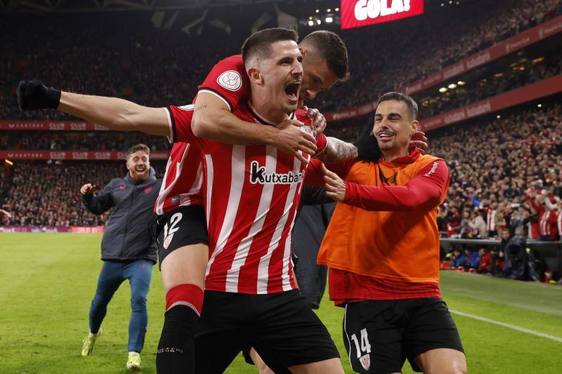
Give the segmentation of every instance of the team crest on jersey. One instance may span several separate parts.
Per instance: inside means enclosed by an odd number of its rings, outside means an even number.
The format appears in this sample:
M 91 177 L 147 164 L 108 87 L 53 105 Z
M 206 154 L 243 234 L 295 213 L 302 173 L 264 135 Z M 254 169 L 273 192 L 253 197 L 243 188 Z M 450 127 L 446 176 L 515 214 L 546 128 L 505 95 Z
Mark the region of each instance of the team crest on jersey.
M 217 79 L 217 83 L 222 87 L 228 90 L 232 91 L 236 91 L 240 88 L 242 84 L 242 80 L 241 75 L 237 71 L 233 70 L 229 70 L 222 73 Z
M 370 366 L 370 358 L 369 354 L 362 355 L 364 356 L 359 357 L 359 361 L 364 369 L 365 370 L 369 370 Z
M 284 173 L 266 173 L 266 169 L 264 166 L 260 166 L 257 161 L 252 161 L 250 165 L 250 182 L 253 184 L 291 184 L 300 182 L 304 177 L 304 173 L 302 172 L 295 173 L 291 171 Z

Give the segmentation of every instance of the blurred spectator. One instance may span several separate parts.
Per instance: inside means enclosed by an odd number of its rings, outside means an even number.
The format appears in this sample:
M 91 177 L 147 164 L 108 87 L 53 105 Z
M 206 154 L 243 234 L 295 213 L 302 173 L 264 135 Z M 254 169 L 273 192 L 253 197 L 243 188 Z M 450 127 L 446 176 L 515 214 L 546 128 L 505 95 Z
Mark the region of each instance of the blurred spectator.
M 487 250 L 483 248 L 479 249 L 480 260 L 477 268 L 477 272 L 480 273 L 492 273 L 492 265 L 493 267 L 492 259 L 492 255 L 489 250 Z

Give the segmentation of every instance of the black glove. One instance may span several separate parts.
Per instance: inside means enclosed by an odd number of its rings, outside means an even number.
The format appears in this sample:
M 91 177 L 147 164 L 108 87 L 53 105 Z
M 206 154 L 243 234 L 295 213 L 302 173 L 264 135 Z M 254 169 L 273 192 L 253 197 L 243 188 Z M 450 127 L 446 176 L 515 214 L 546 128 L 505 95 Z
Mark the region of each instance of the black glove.
M 20 81 L 17 88 L 17 94 L 18 106 L 22 111 L 27 110 L 44 109 L 48 108 L 57 109 L 59 105 L 61 95 L 61 91 L 53 88 L 49 88 L 40 81 L 38 80 L 31 80 L 29 81 Z

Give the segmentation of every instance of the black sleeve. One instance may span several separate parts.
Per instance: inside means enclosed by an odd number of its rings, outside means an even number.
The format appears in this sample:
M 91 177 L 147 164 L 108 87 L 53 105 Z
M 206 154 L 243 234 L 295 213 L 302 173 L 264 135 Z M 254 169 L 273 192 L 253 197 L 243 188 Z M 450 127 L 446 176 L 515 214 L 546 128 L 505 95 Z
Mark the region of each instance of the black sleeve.
M 113 205 L 113 199 L 111 193 L 111 189 L 112 181 L 109 184 L 105 186 L 103 190 L 99 193 L 95 194 L 82 195 L 82 200 L 85 206 L 91 213 L 99 215 L 105 212 L 110 209 Z

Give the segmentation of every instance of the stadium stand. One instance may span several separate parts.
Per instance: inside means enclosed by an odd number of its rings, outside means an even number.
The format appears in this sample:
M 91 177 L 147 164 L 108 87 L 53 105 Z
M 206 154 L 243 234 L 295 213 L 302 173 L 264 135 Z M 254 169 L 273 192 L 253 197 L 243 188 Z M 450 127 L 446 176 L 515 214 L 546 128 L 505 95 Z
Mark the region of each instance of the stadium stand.
M 552 0 L 538 3 L 526 0 L 519 1 L 497 1 L 486 3 L 486 11 L 482 11 L 482 3 L 468 4 L 456 10 L 464 13 L 463 22 L 451 23 L 444 14 L 436 10 L 432 15 L 408 23 L 384 25 L 378 28 L 369 28 L 344 32 L 342 35 L 348 45 L 352 57 L 351 80 L 318 99 L 318 105 L 326 111 L 337 111 L 342 109 L 361 105 L 376 99 L 379 93 L 397 89 L 419 79 L 424 78 L 452 63 L 533 26 L 561 14 L 562 10 L 559 0 Z M 435 29 L 448 31 L 435 33 Z M 373 43 L 365 43 L 370 40 L 377 41 Z
M 18 80 L 37 77 L 51 85 L 78 92 L 122 97 L 147 105 L 184 104 L 191 101 L 200 80 L 219 58 L 237 52 L 236 47 L 247 33 L 247 29 L 232 30 L 228 36 L 221 30 L 209 28 L 187 35 L 176 30 L 154 29 L 147 18 L 134 13 L 105 15 L 103 24 L 95 15 L 72 16 L 58 15 L 59 24 L 35 15 L 33 27 L 19 28 L 18 19 L 2 16 L 0 35 L 6 35 L 9 29 L 18 29 L 17 38 L 0 38 L 0 75 L 4 78 L 0 84 L 0 122 L 8 124 L 23 120 L 34 122 L 68 120 L 73 118 L 52 111 L 21 113 L 13 99 Z M 440 213 L 439 223 L 443 236 L 462 239 L 499 238 L 503 229 L 511 229 L 535 239 L 558 240 L 560 233 L 546 235 L 541 230 L 541 221 L 560 214 L 562 191 L 562 117 L 559 94 L 539 106 L 534 98 L 520 106 L 450 125 L 429 133 L 431 152 L 446 158 L 451 171 L 449 198 Z M 310 104 L 329 113 L 373 102 L 381 92 L 402 88 L 424 79 L 463 59 L 562 15 L 561 1 L 499 0 L 488 4 L 484 13 L 479 1 L 468 2 L 450 12 L 464 13 L 463 22 L 451 23 L 438 8 L 426 16 L 378 27 L 341 31 L 351 55 L 351 78 Z M 4 219 L 3 225 L 32 226 L 94 226 L 103 224 L 105 217 L 94 217 L 80 207 L 78 189 L 88 175 L 96 175 L 95 183 L 102 186 L 113 177 L 124 174 L 123 163 L 114 161 L 34 160 L 36 153 L 30 152 L 25 160 L 12 159 L 14 166 L 4 166 L 0 183 L 0 206 L 12 212 L 11 220 Z M 561 75 L 560 36 L 556 35 L 454 78 L 462 83 L 444 93 L 438 93 L 439 85 L 416 91 L 413 96 L 420 103 L 422 120 Z M 153 151 L 168 151 L 167 139 L 143 135 L 98 131 L 10 131 L 4 127 L 0 132 L 0 151 L 122 151 L 139 142 L 149 144 Z M 353 142 L 365 129 L 367 118 L 358 118 L 330 123 L 326 133 Z M 244 15 L 253 22 L 260 11 L 256 10 Z M 49 40 L 32 37 L 40 31 L 50 35 Z M 157 173 L 164 172 L 163 162 L 155 161 Z M 231 42 L 221 44 L 226 35 Z M 89 29 L 79 26 L 89 22 Z
M 99 216 L 89 213 L 82 205 L 79 190 L 84 183 L 91 183 L 101 188 L 113 178 L 126 175 L 125 162 L 106 161 L 100 162 L 85 162 L 35 161 L 33 162 L 17 162 L 14 168 L 12 177 L 6 181 L 6 194 L 4 198 L 0 197 L 4 208 L 11 213 L 13 217 L 5 223 L 15 226 L 98 226 L 103 224 L 107 218 L 107 214 Z M 163 174 L 165 165 L 161 162 L 152 162 L 153 166 L 159 177 Z

